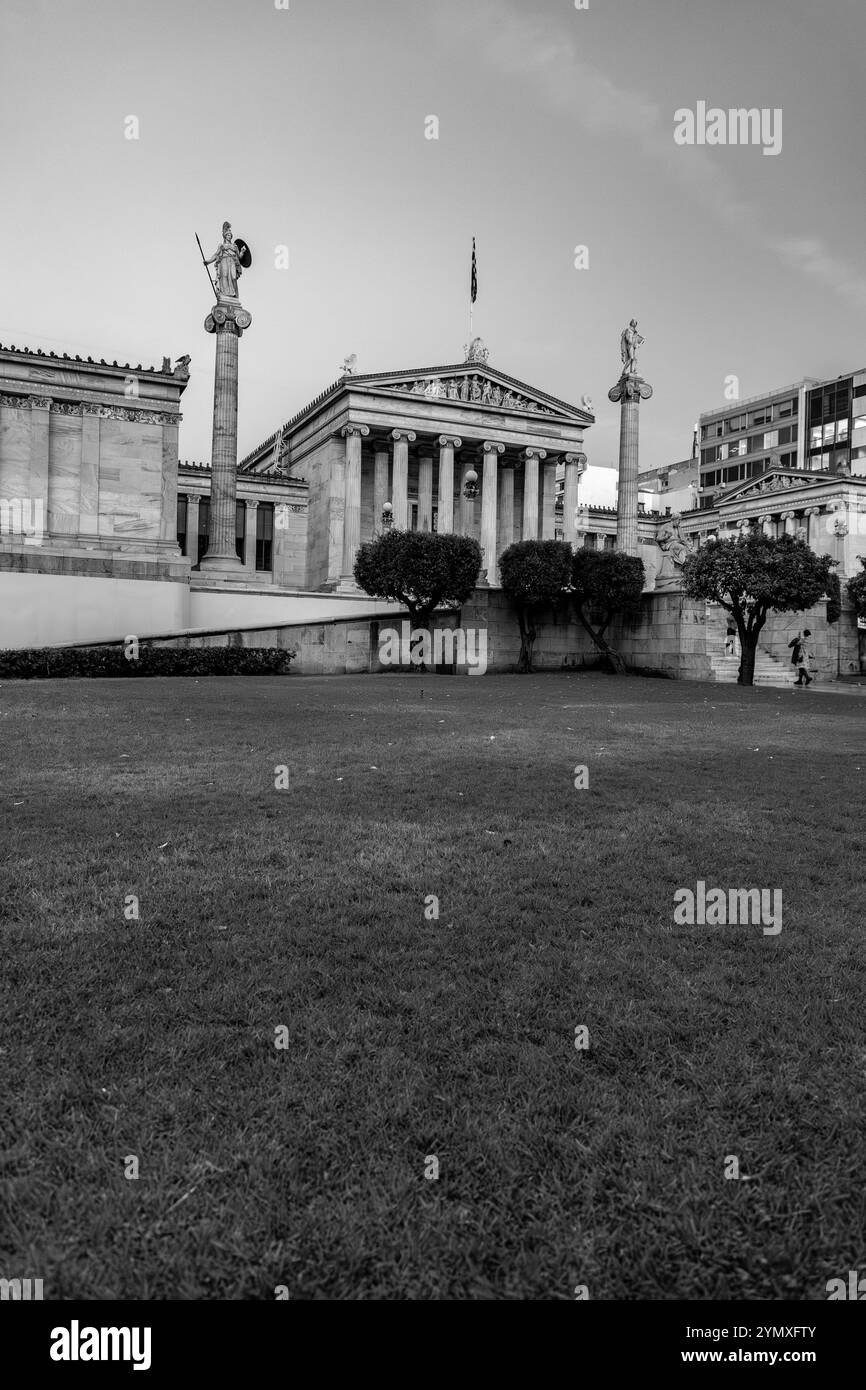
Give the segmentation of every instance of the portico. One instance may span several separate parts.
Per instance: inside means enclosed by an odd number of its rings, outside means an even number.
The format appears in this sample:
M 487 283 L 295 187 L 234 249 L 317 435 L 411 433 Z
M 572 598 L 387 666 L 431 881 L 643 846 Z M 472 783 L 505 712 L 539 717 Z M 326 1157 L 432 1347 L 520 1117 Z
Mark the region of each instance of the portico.
M 481 583 L 498 586 L 497 559 L 513 540 L 553 538 L 556 464 L 566 463 L 566 538 L 574 541 L 579 478 L 586 461 L 582 449 L 585 430 L 595 421 L 590 411 L 567 404 L 489 366 L 485 349 L 476 343 L 466 361 L 456 365 L 362 376 L 345 375 L 282 429 L 279 459 L 281 473 L 309 483 L 307 581 L 310 588 L 351 590 L 353 560 L 359 546 L 389 525 L 399 528 L 466 534 L 478 539 L 484 556 Z M 273 440 L 268 440 L 242 462 L 245 476 L 274 466 Z

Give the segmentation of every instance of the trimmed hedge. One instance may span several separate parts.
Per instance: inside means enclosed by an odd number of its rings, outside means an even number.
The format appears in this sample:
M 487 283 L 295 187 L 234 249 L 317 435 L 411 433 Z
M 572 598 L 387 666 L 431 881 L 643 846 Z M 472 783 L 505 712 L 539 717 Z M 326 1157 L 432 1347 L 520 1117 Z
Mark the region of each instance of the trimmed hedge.
M 113 646 L 11 650 L 0 650 L 0 679 L 62 678 L 67 677 L 204 676 L 219 675 L 286 675 L 297 652 L 293 649 L 222 647 L 173 648 L 141 644 L 137 658 L 127 658 L 123 642 Z

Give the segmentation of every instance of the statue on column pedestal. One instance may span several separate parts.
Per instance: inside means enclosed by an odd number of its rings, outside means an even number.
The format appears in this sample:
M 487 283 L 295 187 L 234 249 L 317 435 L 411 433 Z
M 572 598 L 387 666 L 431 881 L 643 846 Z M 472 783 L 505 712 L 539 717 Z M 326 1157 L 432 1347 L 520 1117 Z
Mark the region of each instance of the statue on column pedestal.
M 238 280 L 242 272 L 242 267 L 247 267 L 252 263 L 249 250 L 243 241 L 233 239 L 230 222 L 225 221 L 222 228 L 222 242 L 212 257 L 203 263 L 207 266 L 215 263 L 219 297 L 238 300 Z
M 621 333 L 621 355 L 623 366 L 623 375 L 635 375 L 637 371 L 636 362 L 637 349 L 645 342 L 645 338 L 638 333 L 636 319 L 631 319 L 629 326 Z

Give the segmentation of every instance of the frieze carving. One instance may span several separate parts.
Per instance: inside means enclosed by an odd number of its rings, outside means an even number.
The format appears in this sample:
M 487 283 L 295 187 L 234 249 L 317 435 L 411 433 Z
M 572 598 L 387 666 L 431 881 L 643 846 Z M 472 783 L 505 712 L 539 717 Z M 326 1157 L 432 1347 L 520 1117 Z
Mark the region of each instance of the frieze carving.
M 751 487 L 737 494 L 738 499 L 795 488 L 816 485 L 812 479 L 787 475 L 776 475 L 761 480 Z
M 452 378 L 440 378 L 434 377 L 420 378 L 411 383 L 395 383 L 389 390 L 417 395 L 430 399 L 444 399 L 494 408 L 500 408 L 552 415 L 553 411 L 528 397 L 501 387 L 496 381 L 478 374 Z
M 13 408 L 50 408 L 53 413 L 70 416 L 93 415 L 107 419 L 129 420 L 153 424 L 174 425 L 179 423 L 182 416 L 164 412 L 80 402 L 55 401 L 51 399 L 34 396 L 18 396 L 0 395 L 0 407 Z

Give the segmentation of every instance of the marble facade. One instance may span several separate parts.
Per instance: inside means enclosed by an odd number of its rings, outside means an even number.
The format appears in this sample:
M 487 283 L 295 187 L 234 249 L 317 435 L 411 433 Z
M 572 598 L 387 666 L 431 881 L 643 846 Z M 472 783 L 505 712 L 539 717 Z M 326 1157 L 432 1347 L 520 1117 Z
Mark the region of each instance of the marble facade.
M 278 464 L 290 479 L 305 480 L 308 488 L 306 585 L 311 589 L 352 591 L 352 563 L 359 544 L 382 531 L 384 503 L 389 503 L 394 527 L 453 531 L 476 536 L 484 554 L 485 583 L 498 585 L 497 560 L 510 541 L 554 535 L 555 478 L 557 462 L 564 462 L 571 509 L 566 516 L 567 539 L 576 536 L 577 485 L 586 460 L 582 450 L 584 434 L 595 418 L 586 410 L 568 404 L 504 375 L 484 362 L 472 362 L 413 371 L 342 377 L 281 430 Z M 274 435 L 243 460 L 241 476 L 274 467 Z

